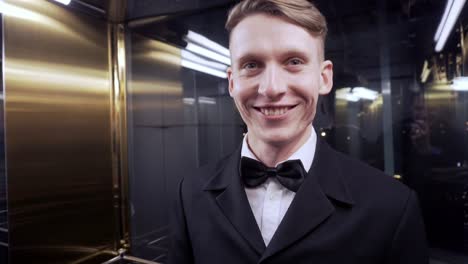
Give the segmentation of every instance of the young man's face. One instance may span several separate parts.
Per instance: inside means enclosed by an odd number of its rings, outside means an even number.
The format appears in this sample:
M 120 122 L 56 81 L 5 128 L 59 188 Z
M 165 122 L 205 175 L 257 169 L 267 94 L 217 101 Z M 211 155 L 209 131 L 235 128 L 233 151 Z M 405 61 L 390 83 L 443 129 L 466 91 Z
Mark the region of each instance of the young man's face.
M 256 141 L 261 141 L 267 144 L 278 145 L 287 144 L 305 137 L 315 115 L 318 96 L 329 92 L 332 86 L 332 62 L 321 60 L 321 39 L 313 36 L 303 28 L 291 23 L 284 19 L 262 14 L 257 14 L 246 17 L 231 31 L 230 47 L 232 62 L 232 67 L 228 70 L 229 90 L 242 117 L 248 128 L 249 136 L 249 142 Z

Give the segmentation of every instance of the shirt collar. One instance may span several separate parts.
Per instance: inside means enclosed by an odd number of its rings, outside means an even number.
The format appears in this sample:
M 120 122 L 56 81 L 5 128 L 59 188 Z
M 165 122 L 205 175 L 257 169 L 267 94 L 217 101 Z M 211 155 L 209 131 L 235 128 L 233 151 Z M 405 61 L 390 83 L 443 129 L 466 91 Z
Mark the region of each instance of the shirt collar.
M 287 159 L 275 165 L 277 165 L 287 160 L 295 160 L 299 159 L 302 163 L 307 173 L 311 167 L 314 157 L 316 148 L 317 140 L 317 136 L 315 131 L 312 126 L 312 131 L 310 136 L 306 142 L 295 152 Z M 258 160 L 254 154 L 250 149 L 247 142 L 247 133 L 243 140 L 241 152 L 241 157 L 246 157 Z

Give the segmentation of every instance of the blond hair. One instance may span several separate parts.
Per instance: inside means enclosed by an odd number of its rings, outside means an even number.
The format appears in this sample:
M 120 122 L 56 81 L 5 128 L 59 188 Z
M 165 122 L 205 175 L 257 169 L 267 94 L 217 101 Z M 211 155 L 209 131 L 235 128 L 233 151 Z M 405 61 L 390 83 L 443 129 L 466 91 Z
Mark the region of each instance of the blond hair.
M 297 25 L 307 30 L 311 35 L 322 38 L 322 44 L 324 44 L 328 29 L 326 20 L 322 13 L 310 2 L 306 0 L 243 0 L 232 8 L 229 13 L 225 27 L 229 33 L 245 18 L 250 15 L 257 14 L 265 14 L 284 18 Z

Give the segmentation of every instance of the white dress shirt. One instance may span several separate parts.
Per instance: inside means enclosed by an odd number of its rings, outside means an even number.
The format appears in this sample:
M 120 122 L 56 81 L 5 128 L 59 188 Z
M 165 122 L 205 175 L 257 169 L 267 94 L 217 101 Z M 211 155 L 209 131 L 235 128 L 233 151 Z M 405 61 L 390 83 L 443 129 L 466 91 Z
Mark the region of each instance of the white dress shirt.
M 287 211 L 291 203 L 295 196 L 295 192 L 291 191 L 283 186 L 274 178 L 269 178 L 264 183 L 257 187 L 253 188 L 245 188 L 246 194 L 257 223 L 261 232 L 265 245 L 269 244 L 274 234 Z M 294 153 L 286 160 L 294 160 L 299 159 L 302 163 L 307 173 L 311 166 L 315 153 L 317 138 L 316 133 L 312 127 L 312 132 L 308 140 Z M 242 156 L 258 160 L 249 147 L 247 141 L 247 134 L 243 140 L 241 155 Z M 277 165 L 285 161 L 275 164 Z

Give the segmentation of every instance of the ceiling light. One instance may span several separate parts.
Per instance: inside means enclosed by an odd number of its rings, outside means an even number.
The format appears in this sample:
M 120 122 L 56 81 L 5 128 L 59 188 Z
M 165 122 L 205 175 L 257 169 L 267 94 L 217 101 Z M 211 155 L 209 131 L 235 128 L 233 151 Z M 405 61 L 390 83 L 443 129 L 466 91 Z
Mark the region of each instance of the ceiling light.
M 339 99 L 348 101 L 352 102 L 356 102 L 360 100 L 360 98 L 350 93 L 346 94 L 342 94 L 336 93 L 336 98 Z
M 453 4 L 454 0 L 448 0 L 446 4 L 445 10 L 434 37 L 434 41 L 436 41 L 439 39 L 442 32 L 443 26 L 446 22 L 448 15 L 449 11 L 450 11 Z
M 227 65 L 231 65 L 231 59 L 227 57 L 205 48 L 193 43 L 188 43 L 186 47 L 186 49 L 190 51 L 198 54 L 210 59 L 212 59 L 225 64 Z
M 70 0 L 55 0 L 55 1 L 65 5 L 67 5 L 72 1 Z
M 184 59 L 202 65 L 215 69 L 222 71 L 226 71 L 228 67 L 227 65 L 220 63 L 219 63 L 202 58 L 186 50 L 181 50 L 181 55 L 182 59 Z
M 456 77 L 453 79 L 452 90 L 459 91 L 468 91 L 468 77 Z
M 338 99 L 349 101 L 352 102 L 356 102 L 360 100 L 360 98 L 353 94 L 350 87 L 347 87 L 343 88 L 337 89 L 335 96 L 337 100 Z
M 189 42 L 195 43 L 212 50 L 217 52 L 225 56 L 230 57 L 230 53 L 228 49 L 217 43 L 209 39 L 202 35 L 195 32 L 189 30 L 186 39 Z
M 218 77 L 227 79 L 227 73 L 222 71 L 211 68 L 194 62 L 184 59 L 182 59 L 181 64 L 181 66 L 192 69 L 198 71 L 208 74 Z
M 352 89 L 352 93 L 362 99 L 373 100 L 377 99 L 379 93 L 377 92 L 364 87 L 355 87 Z
M 195 99 L 193 98 L 188 97 L 190 98 L 183 98 L 183 103 L 189 105 L 193 105 L 195 101 Z
M 373 90 L 363 87 L 355 87 L 353 88 L 347 87 L 345 88 L 337 89 L 336 93 L 336 97 L 337 99 L 341 99 L 353 102 L 357 102 L 361 99 L 370 100 L 375 100 L 379 97 L 379 93 Z
M 216 104 L 216 99 L 214 98 L 209 97 L 205 97 L 201 96 L 202 97 L 198 97 L 198 102 L 201 104 Z
M 444 14 L 440 23 L 438 29 L 434 38 L 437 42 L 436 44 L 435 51 L 438 52 L 442 51 L 451 32 L 462 10 L 466 0 L 448 0 Z
M 337 89 L 336 93 L 338 94 L 347 93 L 351 93 L 351 87 L 347 87 L 343 88 Z

